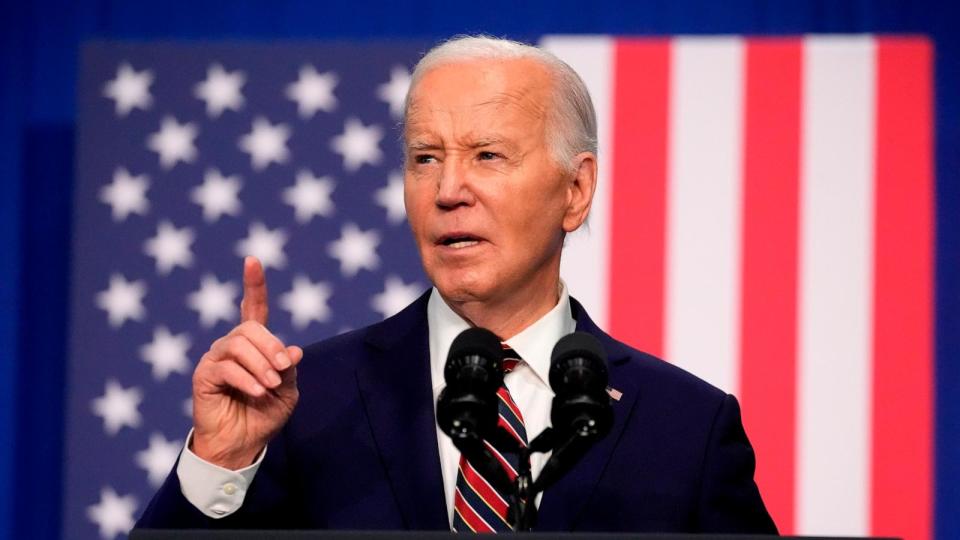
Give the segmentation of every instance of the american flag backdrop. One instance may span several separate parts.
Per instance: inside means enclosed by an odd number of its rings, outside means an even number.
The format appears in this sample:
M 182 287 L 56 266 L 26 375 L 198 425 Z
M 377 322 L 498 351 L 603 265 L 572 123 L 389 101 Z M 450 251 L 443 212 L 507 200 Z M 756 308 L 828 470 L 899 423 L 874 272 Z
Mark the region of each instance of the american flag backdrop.
M 931 48 L 922 38 L 843 36 L 778 39 L 714 38 L 630 39 L 554 36 L 542 42 L 577 69 L 590 88 L 600 120 L 601 178 L 588 229 L 569 239 L 562 270 L 572 292 L 614 336 L 683 366 L 742 399 L 747 430 L 758 452 L 758 483 L 782 533 L 887 534 L 922 540 L 932 537 L 932 281 Z M 190 373 L 204 350 L 237 322 L 242 255 L 256 254 L 267 266 L 272 329 L 290 343 L 303 344 L 378 320 L 400 309 L 428 287 L 404 220 L 397 123 L 411 67 L 429 43 L 317 44 L 89 44 L 84 51 L 80 93 L 64 532 L 69 539 L 123 537 L 171 467 L 189 428 Z
M 574 67 L 589 85 L 600 117 L 600 180 L 591 218 L 591 233 L 571 240 L 562 262 L 572 290 L 612 334 L 697 374 L 741 399 L 745 426 L 758 455 L 758 484 L 781 533 L 896 536 L 917 540 L 931 538 L 933 466 L 933 290 L 932 49 L 926 39 L 906 37 L 822 36 L 790 39 L 706 37 L 647 40 L 556 37 L 545 44 Z

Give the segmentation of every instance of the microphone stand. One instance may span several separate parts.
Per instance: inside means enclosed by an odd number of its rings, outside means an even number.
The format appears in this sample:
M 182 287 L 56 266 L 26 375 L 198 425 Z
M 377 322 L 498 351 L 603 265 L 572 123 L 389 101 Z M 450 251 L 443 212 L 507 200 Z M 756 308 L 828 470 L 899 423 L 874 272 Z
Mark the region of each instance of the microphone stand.
M 540 476 L 536 483 L 532 478 L 532 472 L 530 466 L 530 456 L 536 452 L 544 453 L 549 451 L 553 448 L 554 430 L 548 427 L 530 442 L 528 446 L 518 448 L 519 467 L 518 474 L 514 484 L 516 492 L 510 506 L 510 510 L 514 525 L 514 532 L 530 532 L 537 524 L 538 510 L 535 500 L 538 493 L 544 490 L 546 486 L 539 484 Z
M 554 484 L 577 463 L 596 441 L 598 437 L 586 430 L 572 430 L 565 439 L 558 430 L 548 427 L 530 442 L 528 446 L 522 447 L 518 444 L 503 446 L 519 456 L 518 474 L 513 484 L 514 489 L 509 508 L 510 515 L 514 524 L 514 532 L 531 532 L 536 525 L 538 518 L 538 509 L 535 503 L 536 496 Z M 550 452 L 552 449 L 553 453 L 534 481 L 530 465 L 530 458 L 533 454 Z M 498 439 L 503 438 L 503 442 L 516 440 L 504 431 Z

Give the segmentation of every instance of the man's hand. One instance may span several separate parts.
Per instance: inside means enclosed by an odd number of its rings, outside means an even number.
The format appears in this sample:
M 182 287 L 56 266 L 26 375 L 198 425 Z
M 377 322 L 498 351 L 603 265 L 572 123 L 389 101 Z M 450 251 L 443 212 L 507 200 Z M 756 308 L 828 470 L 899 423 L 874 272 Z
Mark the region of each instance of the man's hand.
M 296 364 L 302 359 L 303 350 L 295 346 L 286 346 L 266 328 L 268 312 L 266 280 L 261 263 L 253 256 L 244 259 L 243 277 L 244 293 L 241 305 L 241 322 L 225 336 L 215 341 L 197 365 L 193 377 L 193 418 L 194 430 L 192 450 L 198 457 L 225 468 L 236 470 L 251 464 L 270 438 L 278 432 L 286 422 L 298 401 Z

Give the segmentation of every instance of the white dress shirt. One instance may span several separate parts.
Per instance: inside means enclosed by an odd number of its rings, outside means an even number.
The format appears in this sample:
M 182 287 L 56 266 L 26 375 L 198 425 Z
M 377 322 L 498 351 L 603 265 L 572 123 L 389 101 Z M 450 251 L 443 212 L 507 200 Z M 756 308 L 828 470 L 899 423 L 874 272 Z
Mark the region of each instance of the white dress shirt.
M 532 439 L 550 425 L 550 412 L 553 395 L 548 378 L 550 359 L 553 347 L 560 338 L 574 331 L 576 323 L 571 314 L 569 298 L 565 284 L 561 281 L 559 301 L 553 309 L 518 334 L 505 341 L 524 360 L 513 371 L 505 376 L 505 383 L 522 414 L 528 436 Z M 202 460 L 189 449 L 192 430 L 176 468 L 183 496 L 205 515 L 214 518 L 221 518 L 231 514 L 241 507 L 248 488 L 265 456 L 265 449 L 252 465 L 234 472 Z M 434 403 L 445 385 L 443 370 L 450 347 L 457 335 L 471 326 L 445 303 L 437 290 L 433 289 L 427 306 L 432 390 Z M 454 498 L 460 454 L 452 441 L 437 428 L 437 433 L 448 520 L 452 523 Z M 531 468 L 535 479 L 549 456 L 544 454 L 534 454 L 531 459 Z

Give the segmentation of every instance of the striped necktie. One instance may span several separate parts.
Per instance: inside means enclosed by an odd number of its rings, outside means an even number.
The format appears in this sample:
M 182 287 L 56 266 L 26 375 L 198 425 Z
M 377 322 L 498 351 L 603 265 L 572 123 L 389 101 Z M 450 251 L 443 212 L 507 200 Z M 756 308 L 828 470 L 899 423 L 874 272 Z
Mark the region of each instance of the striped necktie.
M 512 524 L 509 518 L 509 496 L 500 492 L 478 473 L 468 461 L 461 455 L 454 498 L 453 530 L 460 532 L 495 533 L 512 531 Z M 507 387 L 503 385 L 498 389 L 499 405 L 499 424 L 525 447 L 528 442 L 527 436 L 522 416 L 519 409 L 514 402 Z M 518 456 L 512 453 L 502 452 L 489 442 L 484 443 L 500 462 L 511 481 L 516 478 L 518 467 Z M 510 373 L 522 361 L 513 349 L 504 344 L 504 356 L 503 365 L 505 374 Z

